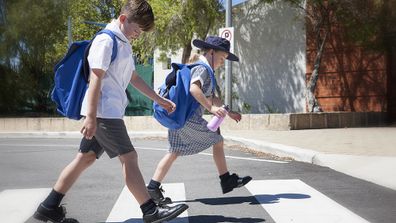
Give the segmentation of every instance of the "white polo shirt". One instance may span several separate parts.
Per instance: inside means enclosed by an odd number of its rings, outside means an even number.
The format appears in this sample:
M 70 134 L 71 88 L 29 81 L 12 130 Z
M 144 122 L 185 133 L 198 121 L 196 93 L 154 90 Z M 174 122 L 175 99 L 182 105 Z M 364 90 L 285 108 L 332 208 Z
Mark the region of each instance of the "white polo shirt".
M 134 60 L 132 54 L 132 47 L 129 41 L 121 31 L 118 26 L 116 20 L 114 20 L 105 27 L 111 31 L 118 37 L 116 37 L 118 48 L 117 56 L 111 64 L 111 57 L 113 45 L 113 40 L 109 35 L 105 34 L 98 35 L 93 41 L 89 52 L 88 61 L 91 69 L 100 69 L 106 71 L 102 82 L 97 109 L 97 117 L 101 118 L 118 119 L 122 119 L 128 104 L 128 100 L 125 91 L 131 79 L 132 74 L 135 69 Z M 82 104 L 81 115 L 86 116 L 87 114 L 87 101 L 88 93 L 86 93 Z

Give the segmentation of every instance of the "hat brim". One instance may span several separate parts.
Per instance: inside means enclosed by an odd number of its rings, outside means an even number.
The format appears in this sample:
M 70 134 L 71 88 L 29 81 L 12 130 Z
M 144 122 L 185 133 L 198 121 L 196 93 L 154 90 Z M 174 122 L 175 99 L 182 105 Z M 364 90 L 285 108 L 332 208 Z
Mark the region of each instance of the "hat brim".
M 195 47 L 203 49 L 213 49 L 222 51 L 228 53 L 228 55 L 226 59 L 233 61 L 239 62 L 239 58 L 237 56 L 230 52 L 225 49 L 225 48 L 210 44 L 204 41 L 197 39 L 196 39 L 192 42 Z

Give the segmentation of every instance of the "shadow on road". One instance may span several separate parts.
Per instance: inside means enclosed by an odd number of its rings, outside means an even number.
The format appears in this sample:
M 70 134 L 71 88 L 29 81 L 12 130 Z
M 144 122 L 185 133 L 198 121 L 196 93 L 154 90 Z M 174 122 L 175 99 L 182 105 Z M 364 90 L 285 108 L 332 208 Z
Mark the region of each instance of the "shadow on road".
M 293 193 L 285 193 L 283 194 L 273 194 L 275 195 L 264 194 L 252 196 L 244 196 L 232 197 L 210 198 L 200 198 L 192 200 L 178 201 L 174 201 L 177 202 L 200 202 L 204 204 L 211 205 L 222 205 L 235 204 L 248 203 L 252 205 L 263 204 L 279 203 L 282 199 L 307 199 L 311 197 L 310 195 Z
M 241 222 L 248 223 L 252 223 L 265 222 L 265 219 L 259 218 L 245 218 L 227 217 L 219 215 L 198 215 L 194 216 L 184 217 L 177 218 L 169 222 L 176 223 L 187 223 L 185 222 L 192 223 L 212 223 L 231 222 L 236 222 L 240 223 Z M 105 222 L 108 223 L 143 223 L 142 219 L 129 219 L 123 222 Z

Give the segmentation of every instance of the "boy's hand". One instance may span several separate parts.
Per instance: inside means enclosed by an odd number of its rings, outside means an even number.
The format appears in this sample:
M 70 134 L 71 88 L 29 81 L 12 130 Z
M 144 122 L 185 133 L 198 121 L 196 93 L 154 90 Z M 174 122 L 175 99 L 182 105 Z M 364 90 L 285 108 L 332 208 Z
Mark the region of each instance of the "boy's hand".
M 176 106 L 175 103 L 165 98 L 161 97 L 161 99 L 157 101 L 158 104 L 166 110 L 169 114 L 175 111 L 176 110 Z
M 80 131 L 84 136 L 86 139 L 91 140 L 95 134 L 96 132 L 96 118 L 90 118 L 88 115 L 84 120 L 83 126 L 81 130 Z
M 238 123 L 241 119 L 242 118 L 241 114 L 240 114 L 237 112 L 230 111 L 228 114 L 229 117 L 234 120 Z

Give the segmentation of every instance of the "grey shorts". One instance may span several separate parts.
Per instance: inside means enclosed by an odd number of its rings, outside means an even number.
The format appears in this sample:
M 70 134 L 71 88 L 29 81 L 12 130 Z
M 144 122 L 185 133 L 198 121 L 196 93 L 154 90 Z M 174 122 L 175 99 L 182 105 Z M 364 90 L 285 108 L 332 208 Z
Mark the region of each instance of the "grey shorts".
M 90 140 L 82 138 L 80 145 L 79 152 L 86 153 L 90 151 L 95 152 L 97 159 L 103 154 L 104 150 L 108 155 L 111 158 L 125 154 L 135 150 L 128 135 L 126 127 L 124 121 L 121 119 L 107 119 L 97 118 L 97 129 L 94 137 Z

